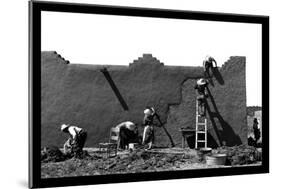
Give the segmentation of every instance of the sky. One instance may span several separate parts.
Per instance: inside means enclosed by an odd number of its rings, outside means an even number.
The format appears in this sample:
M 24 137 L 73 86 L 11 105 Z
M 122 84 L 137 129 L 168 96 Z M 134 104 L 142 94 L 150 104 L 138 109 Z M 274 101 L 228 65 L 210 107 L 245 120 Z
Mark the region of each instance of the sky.
M 88 64 L 123 65 L 128 65 L 145 53 L 151 54 L 166 65 L 185 66 L 201 66 L 206 54 L 215 58 L 219 67 L 228 60 L 230 56 L 246 56 L 246 76 L 247 106 L 261 106 L 261 25 L 257 24 L 205 21 L 140 17 L 118 16 L 54 12 L 42 12 L 42 28 L 41 51 L 56 51 L 71 63 Z

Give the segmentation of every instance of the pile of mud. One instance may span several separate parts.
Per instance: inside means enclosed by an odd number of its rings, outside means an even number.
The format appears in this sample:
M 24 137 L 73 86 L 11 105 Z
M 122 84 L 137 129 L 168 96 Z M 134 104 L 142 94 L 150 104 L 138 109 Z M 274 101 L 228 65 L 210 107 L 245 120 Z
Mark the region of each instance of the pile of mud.
M 83 151 L 80 153 L 75 154 L 71 153 L 64 154 L 58 147 L 54 146 L 50 146 L 42 148 L 41 153 L 41 162 L 45 163 L 50 162 L 57 162 L 64 161 L 68 159 L 74 158 L 81 159 L 91 158 L 87 151 Z
M 208 166 L 200 155 L 194 150 L 188 152 L 178 153 L 168 153 L 148 151 L 142 150 L 142 149 L 134 151 L 130 153 L 120 153 L 116 156 L 108 157 L 104 153 L 93 151 L 88 151 L 91 153 L 91 157 L 81 158 L 73 158 L 68 159 L 64 156 L 60 156 L 63 154 L 56 148 L 56 154 L 51 150 L 55 155 L 48 154 L 42 162 L 58 162 L 56 163 L 41 163 L 41 174 L 42 178 L 68 177 L 92 175 L 122 174 L 133 173 L 151 172 L 196 169 L 213 168 Z M 261 160 L 261 151 L 253 147 L 245 146 L 238 146 L 234 147 L 221 147 L 212 151 L 213 154 L 219 153 L 223 153 L 227 154 L 227 165 L 242 165 L 255 163 Z
M 172 167 L 179 168 L 181 164 L 183 164 L 187 162 L 187 161 L 192 162 L 197 162 L 200 160 L 197 158 L 191 157 L 190 155 L 182 154 L 174 154 L 156 153 L 148 152 L 143 150 L 139 150 L 128 154 L 105 160 L 105 165 L 104 170 L 117 173 L 126 171 L 131 173 L 147 171 L 157 171 L 162 169 L 164 170 L 168 170 L 172 168 Z
M 239 146 L 229 147 L 223 146 L 225 147 L 221 147 L 215 150 L 213 150 L 213 152 L 218 153 L 223 153 L 227 155 L 227 159 L 226 164 L 229 165 L 239 165 L 252 164 L 261 161 L 262 155 L 261 149 L 260 148 L 256 148 L 252 146 L 245 145 L 241 145 Z

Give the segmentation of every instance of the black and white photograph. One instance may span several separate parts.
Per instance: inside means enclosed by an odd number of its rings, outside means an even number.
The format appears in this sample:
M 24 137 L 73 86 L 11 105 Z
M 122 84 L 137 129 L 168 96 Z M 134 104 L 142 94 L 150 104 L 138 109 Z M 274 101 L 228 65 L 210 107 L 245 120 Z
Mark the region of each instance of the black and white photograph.
M 40 96 L 41 100 L 40 125 L 36 125 L 40 130 L 40 178 L 45 179 L 108 175 L 129 175 L 167 172 L 171 174 L 183 171 L 226 170 L 230 168 L 258 168 L 264 166 L 264 161 L 263 128 L 268 129 L 268 122 L 263 123 L 262 78 L 262 23 L 199 19 L 180 19 L 175 17 L 153 16 L 143 16 L 132 14 L 121 14 L 85 13 L 66 11 L 43 11 L 41 13 L 41 62 L 31 62 L 40 67 Z

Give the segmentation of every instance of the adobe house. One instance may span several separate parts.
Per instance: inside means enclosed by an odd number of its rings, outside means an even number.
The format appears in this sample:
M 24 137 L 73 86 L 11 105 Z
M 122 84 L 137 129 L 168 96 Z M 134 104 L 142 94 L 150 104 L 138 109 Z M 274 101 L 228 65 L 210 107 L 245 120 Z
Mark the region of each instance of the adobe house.
M 194 87 L 197 79 L 203 76 L 203 67 L 166 66 L 150 54 L 146 54 L 126 66 L 96 65 L 73 64 L 67 61 L 54 51 L 49 51 L 41 53 L 41 92 L 42 102 L 41 123 L 42 133 L 41 138 L 42 146 L 51 145 L 62 146 L 66 136 L 59 132 L 59 128 L 62 123 L 68 123 L 85 128 L 89 132 L 86 146 L 91 147 L 97 146 L 99 142 L 107 142 L 110 128 L 123 121 L 129 120 L 141 124 L 143 117 L 143 111 L 146 106 L 154 106 L 159 114 L 161 119 L 177 146 L 181 146 L 181 138 L 180 127 L 195 128 L 196 93 Z M 212 147 L 223 145 L 232 146 L 247 143 L 246 90 L 245 71 L 246 57 L 233 56 L 221 67 L 214 71 L 211 82 L 208 87 L 209 97 L 207 101 L 208 133 L 208 144 Z M 163 128 L 155 128 L 155 141 L 157 146 L 169 146 L 170 142 Z M 116 86 L 125 104 L 126 108 L 121 104 L 101 70 L 105 67 Z M 191 136 L 189 140 L 192 148 L 194 141 Z

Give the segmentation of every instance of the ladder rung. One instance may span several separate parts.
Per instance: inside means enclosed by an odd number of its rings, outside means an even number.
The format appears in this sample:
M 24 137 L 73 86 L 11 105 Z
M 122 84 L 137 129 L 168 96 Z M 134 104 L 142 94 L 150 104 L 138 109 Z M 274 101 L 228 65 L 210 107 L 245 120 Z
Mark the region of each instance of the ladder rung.
M 203 119 L 208 119 L 204 116 L 200 116 L 199 114 L 196 114 L 197 118 L 200 119 L 200 118 Z
M 199 143 L 204 143 L 204 146 L 207 147 L 207 120 L 206 116 L 203 116 L 199 115 L 198 108 L 198 100 L 196 100 L 196 125 L 195 125 L 196 127 L 195 132 L 196 130 L 195 137 L 195 148 L 198 148 Z M 202 137 L 203 133 L 205 135 L 204 140 L 198 140 L 198 139 L 200 135 L 200 133 Z
M 207 132 L 203 131 L 195 131 L 198 133 L 204 133 L 205 134 Z
M 207 125 L 204 123 L 197 123 L 197 125 Z

